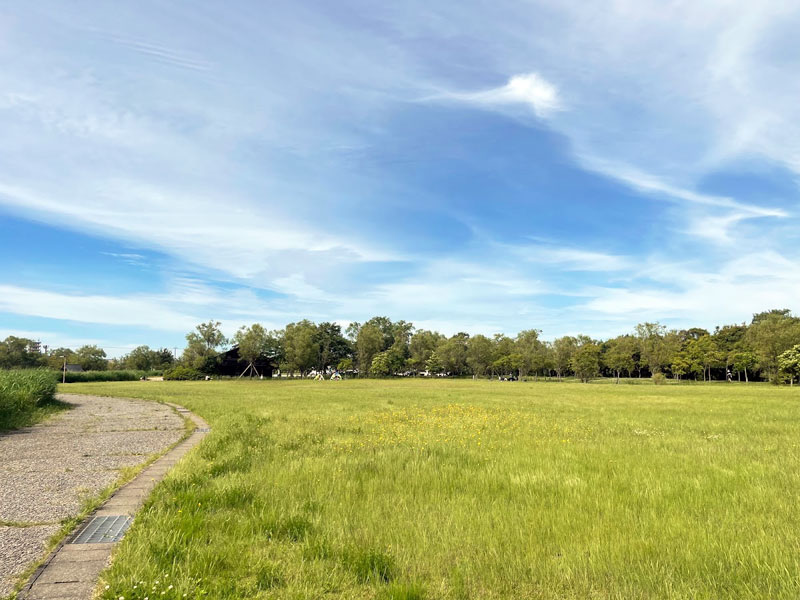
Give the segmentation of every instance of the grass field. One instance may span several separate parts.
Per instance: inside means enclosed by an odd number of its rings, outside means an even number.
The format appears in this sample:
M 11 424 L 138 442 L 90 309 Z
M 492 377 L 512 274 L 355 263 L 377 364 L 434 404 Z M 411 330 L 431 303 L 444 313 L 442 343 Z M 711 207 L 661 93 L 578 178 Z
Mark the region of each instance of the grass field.
M 598 598 L 800 598 L 800 389 L 730 384 L 676 386 L 391 380 L 331 382 L 156 382 L 71 384 L 66 391 L 176 401 L 208 419 L 212 434 L 159 485 L 122 544 L 106 577 L 104 598 L 365 598 L 389 599 Z

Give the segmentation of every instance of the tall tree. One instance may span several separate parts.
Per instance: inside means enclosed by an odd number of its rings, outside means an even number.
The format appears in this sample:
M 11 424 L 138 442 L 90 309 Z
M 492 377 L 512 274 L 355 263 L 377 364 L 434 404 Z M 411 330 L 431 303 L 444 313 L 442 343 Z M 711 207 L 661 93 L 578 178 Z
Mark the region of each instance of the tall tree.
M 319 347 L 316 339 L 317 329 L 313 322 L 306 319 L 298 322 L 288 324 L 284 330 L 283 339 L 284 360 L 289 370 L 299 372 L 303 378 L 317 363 L 319 352 Z
M 576 338 L 571 336 L 564 336 L 553 341 L 553 362 L 556 373 L 559 380 L 563 377 L 570 365 L 571 360 L 578 347 L 578 343 Z
M 316 340 L 319 351 L 316 367 L 318 371 L 324 371 L 329 367 L 335 366 L 343 359 L 349 357 L 352 353 L 351 343 L 343 336 L 340 325 L 329 322 L 324 322 L 317 325 Z
M 417 371 L 426 369 L 427 363 L 443 336 L 439 333 L 425 330 L 417 330 L 411 337 L 409 343 L 409 353 L 408 364 L 411 369 Z
M 453 375 L 460 375 L 467 371 L 467 348 L 469 337 L 467 333 L 461 332 L 445 340 L 441 340 L 437 346 L 436 353 L 444 371 Z
M 76 364 L 77 362 L 74 351 L 71 349 L 62 347 L 49 350 L 47 357 L 47 366 L 52 369 L 61 371 L 65 362 L 68 364 Z
M 778 356 L 796 344 L 800 342 L 800 319 L 792 316 L 787 309 L 769 311 L 755 315 L 751 324 L 747 331 L 745 338 L 752 348 L 758 359 L 760 369 L 766 372 L 770 380 L 774 380 L 778 370 Z
M 47 357 L 37 350 L 38 344 L 31 339 L 14 336 L 8 336 L 4 341 L 0 342 L 0 368 L 28 368 L 47 365 Z
M 256 323 L 248 327 L 242 326 L 234 335 L 233 341 L 237 346 L 240 359 L 247 362 L 247 367 L 240 375 L 240 377 L 247 373 L 251 376 L 255 375 L 258 376 L 264 374 L 258 372 L 255 364 L 259 359 L 268 358 L 268 353 L 273 346 L 269 332 L 262 326 Z
M 584 343 L 577 348 L 570 358 L 570 366 L 578 378 L 584 383 L 588 382 L 599 374 L 600 366 L 600 348 L 598 344 L 594 343 Z
M 541 354 L 541 348 L 542 344 L 539 338 L 541 331 L 536 329 L 530 329 L 519 332 L 516 338 L 516 348 L 517 352 L 520 356 L 519 374 L 520 378 L 528 375 L 538 367 L 538 359 Z
M 108 366 L 108 362 L 106 358 L 106 354 L 104 350 L 95 345 L 84 345 L 76 350 L 75 357 L 83 370 L 107 370 Z
M 636 325 L 636 334 L 639 341 L 641 355 L 644 362 L 648 367 L 652 375 L 653 374 L 661 371 L 663 366 L 669 363 L 666 356 L 664 340 L 666 332 L 666 327 L 657 322 L 653 323 L 646 322 Z
M 210 364 L 218 354 L 218 350 L 229 342 L 221 331 L 221 323 L 213 320 L 197 325 L 194 331 L 186 335 L 187 345 L 183 353 L 182 358 L 183 362 L 192 367 L 203 370 L 208 370 L 211 366 Z
M 481 334 L 470 337 L 467 343 L 466 363 L 473 374 L 479 377 L 485 376 L 492 362 L 492 340 Z
M 616 383 L 619 383 L 621 372 L 625 371 L 629 377 L 635 366 L 634 355 L 636 351 L 636 341 L 632 336 L 624 335 L 613 339 L 608 342 L 608 348 L 603 357 L 603 360 L 606 365 L 615 375 L 616 379 Z
M 360 376 L 367 376 L 370 371 L 370 367 L 373 357 L 384 350 L 384 333 L 376 323 L 367 322 L 360 328 L 356 342 L 356 352 Z
M 788 378 L 790 386 L 793 386 L 794 380 L 796 378 L 800 378 L 800 343 L 783 352 L 778 358 L 779 371 Z

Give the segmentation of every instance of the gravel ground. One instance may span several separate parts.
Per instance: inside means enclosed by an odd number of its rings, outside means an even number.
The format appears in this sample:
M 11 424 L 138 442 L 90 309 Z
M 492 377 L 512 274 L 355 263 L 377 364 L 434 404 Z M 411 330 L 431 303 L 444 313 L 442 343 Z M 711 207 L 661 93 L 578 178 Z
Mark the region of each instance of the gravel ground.
M 12 590 L 15 578 L 25 570 L 27 566 L 40 558 L 45 549 L 47 540 L 59 530 L 59 525 L 45 525 L 43 526 L 21 527 L 8 527 L 0 526 L 0 597 L 7 595 Z
M 116 479 L 121 468 L 144 462 L 150 454 L 162 451 L 181 437 L 184 427 L 181 417 L 168 407 L 151 402 L 83 396 L 61 395 L 60 399 L 73 405 L 71 409 L 40 425 L 0 436 L 0 531 L 0 599 L 11 591 L 15 577 L 29 565 L 41 557 L 47 539 L 58 530 L 60 521 L 79 512 L 83 499 L 96 494 Z M 10 523 L 36 524 L 36 526 L 5 526 Z

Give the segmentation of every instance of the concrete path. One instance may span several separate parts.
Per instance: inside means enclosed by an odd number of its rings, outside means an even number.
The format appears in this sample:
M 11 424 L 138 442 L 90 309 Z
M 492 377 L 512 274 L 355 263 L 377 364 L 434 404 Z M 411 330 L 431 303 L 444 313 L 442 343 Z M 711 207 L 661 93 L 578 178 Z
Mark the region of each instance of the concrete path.
M 59 529 L 61 520 L 79 514 L 83 498 L 93 496 L 118 478 L 120 468 L 140 464 L 153 454 L 162 452 L 180 439 L 186 428 L 177 408 L 146 401 L 85 396 L 63 395 L 59 398 L 74 405 L 72 409 L 43 424 L 0 436 L 0 598 L 11 592 L 14 580 L 31 564 L 42 558 L 45 542 Z M 90 598 L 99 573 L 107 565 L 113 543 L 103 540 L 99 543 L 73 543 L 94 517 L 115 516 L 116 527 L 124 532 L 130 520 L 155 484 L 177 460 L 205 434 L 198 432 L 180 444 L 120 490 L 52 553 L 45 564 L 29 581 L 21 596 L 33 600 L 40 598 Z M 207 429 L 205 423 L 197 419 L 198 428 Z

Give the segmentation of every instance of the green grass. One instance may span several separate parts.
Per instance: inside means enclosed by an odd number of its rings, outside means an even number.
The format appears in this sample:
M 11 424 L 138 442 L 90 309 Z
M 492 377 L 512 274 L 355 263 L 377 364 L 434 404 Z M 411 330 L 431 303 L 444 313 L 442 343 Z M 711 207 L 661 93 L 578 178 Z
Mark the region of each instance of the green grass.
M 102 382 L 125 381 L 136 381 L 152 373 L 146 371 L 134 370 L 106 370 L 102 371 L 91 371 L 67 372 L 63 375 L 67 383 L 81 383 Z
M 54 413 L 65 409 L 67 405 L 55 400 L 56 384 L 56 377 L 53 372 L 45 369 L 29 369 L 27 370 L 0 370 L 0 431 L 15 429 L 35 424 Z
M 411 599 L 576 598 L 800 598 L 800 390 L 756 385 L 584 385 L 580 384 L 389 380 L 330 382 L 193 382 L 72 384 L 68 391 L 169 400 L 182 404 L 209 420 L 213 432 L 158 486 L 117 551 L 106 579 L 104 598 L 286 598 Z

